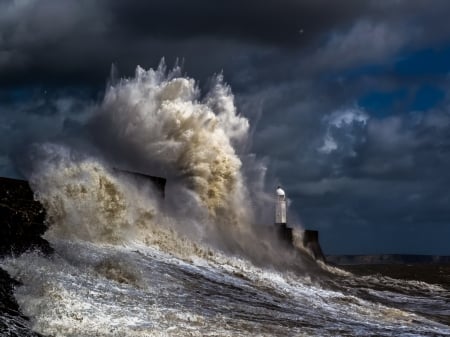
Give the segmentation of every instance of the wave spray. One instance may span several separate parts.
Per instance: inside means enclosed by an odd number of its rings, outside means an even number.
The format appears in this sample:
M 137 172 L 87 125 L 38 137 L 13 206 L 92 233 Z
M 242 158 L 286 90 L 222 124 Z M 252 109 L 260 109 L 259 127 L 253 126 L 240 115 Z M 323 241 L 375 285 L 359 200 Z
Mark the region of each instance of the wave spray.
M 47 235 L 67 239 L 76 238 L 89 241 L 113 243 L 148 238 L 149 234 L 159 230 L 180 233 L 185 237 L 228 249 L 241 249 L 249 243 L 253 234 L 252 224 L 255 220 L 253 208 L 259 201 L 252 200 L 242 173 L 243 164 L 236 149 L 243 148 L 248 137 L 249 121 L 237 113 L 231 89 L 224 83 L 221 74 L 215 77 L 206 93 L 202 94 L 195 80 L 181 75 L 178 66 L 168 72 L 163 62 L 156 70 L 145 70 L 137 66 L 134 78 L 124 79 L 107 88 L 103 101 L 95 110 L 85 127 L 90 137 L 90 149 L 73 148 L 66 145 L 48 143 L 37 145 L 34 153 L 33 170 L 30 180 L 37 197 L 46 207 L 50 229 Z M 167 200 L 162 204 L 150 183 L 137 182 L 116 172 L 114 167 L 166 177 L 168 181 Z

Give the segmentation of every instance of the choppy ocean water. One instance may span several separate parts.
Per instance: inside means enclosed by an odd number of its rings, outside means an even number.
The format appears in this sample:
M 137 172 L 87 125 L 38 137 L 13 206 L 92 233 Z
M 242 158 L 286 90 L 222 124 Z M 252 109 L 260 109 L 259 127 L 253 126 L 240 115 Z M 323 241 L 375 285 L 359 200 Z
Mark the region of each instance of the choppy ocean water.
M 31 252 L 18 257 L 3 260 L 0 265 L 22 284 L 15 288 L 14 295 L 23 313 L 31 319 L 27 322 L 10 316 L 0 318 L 10 329 L 11 334 L 26 335 L 28 329 L 46 336 L 450 336 L 450 290 L 448 285 L 431 284 L 420 281 L 394 279 L 380 274 L 360 276 L 333 267 L 321 266 L 320 271 L 279 270 L 269 267 L 259 267 L 244 259 L 211 252 L 205 256 L 191 256 L 180 258 L 144 245 L 113 246 L 59 241 L 54 243 L 56 254 L 47 257 Z

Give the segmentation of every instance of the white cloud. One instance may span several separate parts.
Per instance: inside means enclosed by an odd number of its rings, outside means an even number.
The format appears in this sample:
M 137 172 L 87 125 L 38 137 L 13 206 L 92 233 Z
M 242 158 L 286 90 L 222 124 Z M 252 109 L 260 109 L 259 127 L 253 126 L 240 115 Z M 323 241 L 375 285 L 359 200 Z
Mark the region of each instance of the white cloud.
M 340 128 L 346 125 L 349 125 L 353 123 L 361 123 L 364 125 L 366 124 L 369 117 L 365 112 L 358 108 L 351 108 L 349 109 L 339 110 L 331 114 L 330 119 L 330 124 L 336 127 Z
M 322 145 L 318 150 L 320 153 L 329 154 L 345 146 L 350 142 L 350 148 L 352 149 L 355 137 L 352 133 L 352 128 L 355 126 L 359 128 L 366 126 L 369 116 L 359 108 L 355 107 L 336 111 L 322 119 L 326 124 L 326 131 Z M 349 130 L 344 130 L 344 138 L 339 140 L 338 140 L 334 134 L 334 129 L 344 129 L 349 127 Z M 347 144 L 343 144 L 344 141 Z M 351 149 L 351 155 L 353 152 Z
M 333 138 L 328 132 L 325 136 L 323 145 L 319 148 L 319 151 L 323 153 L 328 154 L 334 151 L 335 150 L 337 150 L 338 146 L 336 142 Z

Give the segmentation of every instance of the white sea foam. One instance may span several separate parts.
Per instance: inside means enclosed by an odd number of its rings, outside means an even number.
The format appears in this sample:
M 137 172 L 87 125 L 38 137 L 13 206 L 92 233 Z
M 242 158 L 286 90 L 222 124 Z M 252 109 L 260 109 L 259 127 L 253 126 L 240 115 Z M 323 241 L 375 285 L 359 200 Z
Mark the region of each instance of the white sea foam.
M 54 241 L 59 255 L 48 258 L 35 253 L 29 253 L 3 261 L 1 265 L 14 277 L 24 283 L 17 290 L 15 296 L 23 312 L 29 316 L 34 330 L 48 336 L 158 336 L 201 335 L 231 336 L 235 335 L 252 336 L 257 331 L 261 336 L 308 335 L 336 336 L 336 330 L 345 335 L 371 335 L 390 336 L 394 332 L 401 335 L 418 336 L 434 334 L 443 336 L 450 334 L 446 327 L 409 312 L 364 300 L 354 295 L 327 289 L 308 278 L 257 267 L 245 259 L 218 254 L 207 258 L 197 257 L 197 261 L 189 262 L 141 245 L 127 247 L 107 246 L 78 242 Z

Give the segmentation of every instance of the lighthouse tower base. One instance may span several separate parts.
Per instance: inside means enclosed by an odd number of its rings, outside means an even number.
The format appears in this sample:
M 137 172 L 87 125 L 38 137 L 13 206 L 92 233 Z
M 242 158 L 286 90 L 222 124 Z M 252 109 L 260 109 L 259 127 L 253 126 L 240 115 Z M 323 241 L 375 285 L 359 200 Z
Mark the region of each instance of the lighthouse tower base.
M 313 259 L 321 261 L 326 262 L 326 260 L 320 245 L 319 238 L 319 232 L 316 230 L 306 230 L 294 228 L 290 228 L 286 223 L 275 223 L 278 238 L 289 246 L 306 251 Z

